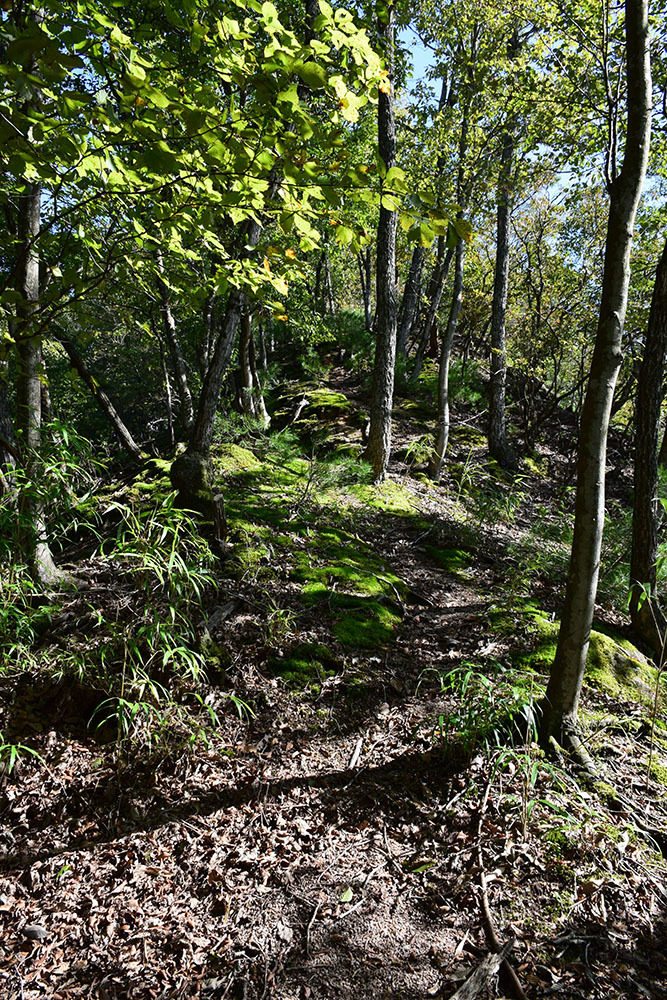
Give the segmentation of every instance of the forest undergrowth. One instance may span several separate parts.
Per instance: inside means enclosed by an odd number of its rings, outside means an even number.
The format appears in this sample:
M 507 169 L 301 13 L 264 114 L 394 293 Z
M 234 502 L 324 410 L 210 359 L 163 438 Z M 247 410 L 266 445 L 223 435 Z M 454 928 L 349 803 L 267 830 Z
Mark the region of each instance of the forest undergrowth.
M 3 762 L 0 839 L 0 982 L 4 996 L 146 1000 L 150 998 L 450 998 L 498 942 L 512 941 L 510 961 L 526 997 L 667 997 L 665 861 L 618 806 L 613 791 L 620 788 L 652 826 L 665 827 L 667 727 L 662 678 L 625 629 L 628 521 L 620 441 L 616 452 L 600 590 L 582 709 L 585 740 L 604 776 L 597 788 L 585 787 L 509 724 L 542 694 L 554 650 L 571 530 L 572 455 L 569 428 L 556 420 L 532 459 L 511 477 L 487 459 L 475 379 L 462 380 L 445 477 L 437 488 L 424 476 L 434 374 L 427 364 L 419 390 L 396 397 L 393 458 L 387 482 L 375 487 L 360 457 L 366 395 L 360 378 L 335 368 L 281 387 L 273 423 L 287 425 L 294 398 L 308 399 L 297 421 L 269 434 L 247 420 L 220 420 L 213 455 L 228 522 L 225 559 L 211 551 L 195 517 L 176 508 L 165 461 L 156 458 L 120 478 L 106 475 L 72 442 L 51 507 L 75 504 L 80 522 L 63 519 L 59 559 L 71 578 L 65 591 L 44 595 L 32 590 L 19 568 L 3 578 L 1 599 L 0 750 Z M 518 995 L 516 982 L 501 976 L 497 996 Z

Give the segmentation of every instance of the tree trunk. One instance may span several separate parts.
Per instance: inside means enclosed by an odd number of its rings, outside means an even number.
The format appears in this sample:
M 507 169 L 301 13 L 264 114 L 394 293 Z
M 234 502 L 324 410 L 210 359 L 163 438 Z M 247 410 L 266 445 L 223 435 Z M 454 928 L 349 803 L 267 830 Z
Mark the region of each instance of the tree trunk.
M 643 359 L 640 368 L 637 393 L 634 472 L 634 492 L 630 573 L 630 610 L 633 626 L 640 636 L 651 645 L 657 658 L 661 657 L 667 624 L 656 595 L 657 577 L 659 507 L 658 494 L 658 454 L 660 413 L 664 390 L 665 364 L 667 360 L 667 242 L 665 244 L 656 274 Z
M 397 355 L 404 358 L 407 354 L 408 344 L 417 312 L 421 290 L 421 279 L 426 249 L 420 245 L 416 245 L 413 252 L 404 290 L 399 316 L 397 339 Z
M 247 416 L 254 418 L 256 414 L 255 402 L 253 390 L 253 377 L 250 365 L 249 352 L 249 347 L 251 336 L 251 318 L 249 310 L 245 308 L 241 317 L 238 354 L 240 379 L 240 397 L 239 401 L 241 412 Z
M 328 310 L 330 316 L 334 317 L 336 313 L 330 263 L 328 255 L 325 257 L 324 272 L 325 307 L 324 313 Z
M 216 304 L 217 294 L 215 291 L 211 291 L 206 299 L 203 311 L 204 337 L 199 347 L 198 358 L 201 377 L 204 377 L 211 360 L 215 336 L 216 314 Z
M 371 251 L 370 246 L 366 246 L 363 252 L 360 251 L 357 255 L 364 311 L 365 330 L 369 332 L 372 330 L 371 289 Z
M 589 643 L 598 579 L 605 504 L 605 472 L 607 435 L 614 388 L 622 358 L 621 348 L 630 273 L 629 260 L 635 216 L 645 174 L 649 148 L 651 117 L 651 87 L 647 0 L 626 0 L 625 15 L 627 98 L 628 117 L 623 166 L 619 175 L 610 185 L 610 206 L 606 241 L 602 292 L 594 352 L 582 413 L 578 452 L 574 533 L 565 600 L 555 657 L 542 709 L 541 738 L 566 738 L 576 728 L 577 712 Z
M 434 268 L 429 288 L 429 301 L 428 310 L 421 330 L 411 377 L 412 382 L 417 382 L 422 369 L 424 358 L 430 345 L 432 333 L 436 324 L 437 314 L 449 269 L 455 252 L 454 248 L 448 248 L 445 253 L 444 238 L 440 237 L 439 242 L 438 260 Z
M 16 459 L 18 453 L 15 440 L 9 396 L 8 362 L 3 359 L 0 363 L 0 497 L 9 490 L 9 483 L 13 476 Z
M 506 395 L 506 337 L 505 328 L 508 293 L 510 224 L 511 216 L 511 180 L 514 158 L 514 140 L 509 130 L 504 137 L 500 168 L 497 201 L 497 236 L 492 310 L 489 396 L 488 439 L 489 454 L 504 468 L 516 468 L 516 458 L 508 444 L 506 437 L 505 399 Z
M 161 338 L 158 337 L 161 364 L 165 388 L 165 399 L 167 415 L 167 425 L 169 446 L 172 450 L 175 446 L 175 439 L 172 395 L 171 384 L 165 356 L 164 346 Z
M 438 424 L 435 444 L 429 467 L 429 476 L 437 483 L 440 479 L 448 442 L 450 421 L 449 412 L 448 382 L 450 359 L 463 297 L 463 282 L 465 251 L 465 242 L 461 237 L 457 240 L 453 292 L 447 326 L 442 342 L 439 366 L 438 395 Z
M 87 386 L 111 425 L 122 446 L 133 458 L 138 459 L 142 457 L 140 448 L 134 440 L 131 433 L 110 400 L 97 381 L 90 372 L 84 360 L 77 350 L 73 343 L 64 336 L 58 336 L 58 340 L 66 352 L 72 365 Z
M 365 457 L 370 462 L 375 480 L 380 481 L 385 477 L 389 461 L 391 442 L 391 415 L 393 399 L 396 341 L 397 309 L 396 284 L 396 247 L 397 213 L 381 205 L 378 228 L 377 249 L 376 294 L 377 309 L 376 324 L 376 341 L 371 400 L 369 434 Z M 389 93 L 380 92 L 378 103 L 378 151 L 388 171 L 395 163 L 395 130 L 393 84 L 394 76 L 394 11 L 392 3 L 387 3 L 386 20 L 380 24 L 380 32 L 385 44 L 385 56 L 389 77 Z
M 264 399 L 262 386 L 259 377 L 257 369 L 255 343 L 254 334 L 251 326 L 248 347 L 248 361 L 253 384 L 253 391 L 254 395 L 256 416 L 262 423 L 266 431 L 270 425 L 271 419 L 268 413 Z
M 26 476 L 26 483 L 19 498 L 19 528 L 22 549 L 32 574 L 42 585 L 51 586 L 63 581 L 64 575 L 55 565 L 48 545 L 44 515 L 44 505 L 34 473 L 41 441 L 42 405 L 42 378 L 43 374 L 41 340 L 40 336 L 33 336 L 31 330 L 33 318 L 39 303 L 39 256 L 35 245 L 40 231 L 41 184 L 30 184 L 18 198 L 18 231 L 17 290 L 21 298 L 17 310 L 17 351 L 18 355 L 16 400 L 20 455 Z
M 161 276 L 158 280 L 164 330 L 172 361 L 173 368 L 180 401 L 181 419 L 183 429 L 188 435 L 193 428 L 194 416 L 192 398 L 189 387 L 185 363 L 178 338 L 175 321 L 171 307 L 171 302 L 168 287 L 164 278 L 164 265 L 161 250 L 156 250 L 156 257 L 158 269 Z

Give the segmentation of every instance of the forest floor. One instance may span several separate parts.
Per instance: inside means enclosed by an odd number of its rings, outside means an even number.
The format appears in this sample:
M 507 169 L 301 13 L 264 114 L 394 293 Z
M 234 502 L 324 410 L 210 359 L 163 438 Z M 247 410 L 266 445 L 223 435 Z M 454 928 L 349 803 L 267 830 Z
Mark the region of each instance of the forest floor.
M 137 579 L 83 536 L 61 556 L 81 585 L 34 609 L 44 623 L 32 645 L 30 665 L 7 661 L 0 683 L 0 727 L 6 743 L 30 746 L 3 780 L 0 821 L 0 993 L 9 1000 L 195 998 L 254 1000 L 421 1000 L 451 997 L 490 951 L 490 920 L 502 942 L 512 939 L 511 962 L 528 998 L 667 998 L 667 865 L 624 814 L 610 811 L 608 787 L 584 788 L 529 743 L 513 743 L 502 727 L 510 712 L 544 689 L 568 552 L 571 429 L 560 423 L 518 478 L 504 477 L 486 461 L 474 399 L 455 413 L 448 473 L 439 488 L 420 475 L 421 439 L 434 420 L 425 400 L 396 399 L 394 455 L 387 485 L 377 488 L 355 480 L 353 461 L 331 461 L 359 446 L 364 394 L 356 379 L 334 370 L 325 384 L 292 387 L 310 400 L 301 420 L 284 432 L 282 451 L 256 436 L 218 445 L 217 467 L 226 503 L 232 554 L 216 570 L 193 625 L 209 664 L 209 683 L 196 688 L 219 723 L 206 742 L 187 746 L 187 725 L 165 709 L 151 745 L 89 722 L 99 696 L 85 666 L 102 662 L 104 622 L 144 629 Z M 612 587 L 624 563 L 625 500 L 622 470 L 611 476 L 613 510 L 593 652 L 581 707 L 586 739 L 608 784 L 622 789 L 655 826 L 666 826 L 667 727 L 663 692 L 653 712 L 656 671 L 628 642 Z M 167 488 L 158 464 L 149 477 L 117 487 L 146 505 Z M 513 996 L 511 982 L 492 978 L 478 996 Z M 183 680 L 183 704 L 192 704 L 193 685 Z M 27 924 L 44 928 L 35 941 L 23 933 Z

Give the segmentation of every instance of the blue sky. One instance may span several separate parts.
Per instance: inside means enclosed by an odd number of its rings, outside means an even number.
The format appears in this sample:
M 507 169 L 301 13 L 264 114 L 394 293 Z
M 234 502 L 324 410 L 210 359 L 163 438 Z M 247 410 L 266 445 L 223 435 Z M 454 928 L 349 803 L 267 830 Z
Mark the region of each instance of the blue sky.
M 411 87 L 420 80 L 424 79 L 427 70 L 433 61 L 433 53 L 422 44 L 417 34 L 411 29 L 403 29 L 400 33 L 400 40 L 403 46 L 409 54 L 412 60 L 413 67 L 410 86 Z

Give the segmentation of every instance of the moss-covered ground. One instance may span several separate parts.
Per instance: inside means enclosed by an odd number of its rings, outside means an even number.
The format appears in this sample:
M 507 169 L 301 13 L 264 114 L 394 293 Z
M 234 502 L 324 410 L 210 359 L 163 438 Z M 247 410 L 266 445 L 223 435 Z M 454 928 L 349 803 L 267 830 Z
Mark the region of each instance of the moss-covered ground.
M 524 736 L 521 711 L 543 692 L 555 648 L 570 534 L 571 505 L 564 455 L 545 445 L 512 477 L 488 461 L 482 434 L 483 379 L 458 362 L 451 382 L 461 396 L 453 411 L 450 460 L 438 487 L 426 479 L 424 457 L 433 425 L 436 370 L 428 361 L 418 385 L 398 385 L 390 477 L 376 488 L 360 456 L 368 395 L 348 375 L 282 384 L 273 394 L 271 432 L 235 420 L 221 421 L 211 456 L 214 488 L 224 496 L 227 544 L 213 561 L 188 530 L 173 536 L 168 457 L 151 461 L 97 498 L 102 550 L 68 554 L 86 586 L 44 603 L 25 601 L 0 696 L 2 740 L 36 749 L 42 759 L 25 755 L 5 781 L 6 850 L 0 870 L 0 980 L 17 994 L 85 996 L 300 997 L 358 996 L 452 996 L 488 949 L 478 899 L 481 860 L 495 923 L 513 928 L 515 965 L 529 997 L 660 996 L 666 989 L 664 863 L 617 804 L 615 788 L 633 797 L 650 823 L 665 823 L 667 717 L 656 668 L 631 643 L 615 582 L 601 593 L 580 706 L 583 735 L 602 769 L 598 788 L 587 788 Z M 627 525 L 619 499 L 604 561 L 609 582 L 622 564 Z M 29 922 L 46 923 L 56 946 L 18 953 L 16 930 Z M 122 696 L 104 704 L 106 726 L 95 726 L 101 693 L 90 683 L 92 662 Z M 132 526 L 137 538 L 125 562 L 113 560 Z M 26 669 L 18 683 L 15 666 L 19 652 Z

